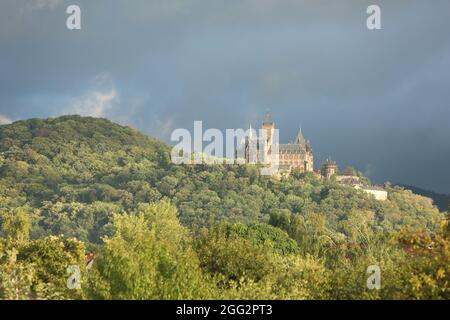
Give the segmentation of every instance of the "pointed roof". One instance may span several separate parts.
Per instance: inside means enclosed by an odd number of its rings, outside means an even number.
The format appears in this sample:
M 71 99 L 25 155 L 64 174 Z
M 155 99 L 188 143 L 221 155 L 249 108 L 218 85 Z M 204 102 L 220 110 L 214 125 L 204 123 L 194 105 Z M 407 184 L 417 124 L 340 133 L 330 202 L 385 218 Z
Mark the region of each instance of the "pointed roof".
M 299 131 L 295 140 L 295 143 L 300 145 L 304 146 L 306 145 L 306 141 L 302 133 L 302 130 L 300 126 Z

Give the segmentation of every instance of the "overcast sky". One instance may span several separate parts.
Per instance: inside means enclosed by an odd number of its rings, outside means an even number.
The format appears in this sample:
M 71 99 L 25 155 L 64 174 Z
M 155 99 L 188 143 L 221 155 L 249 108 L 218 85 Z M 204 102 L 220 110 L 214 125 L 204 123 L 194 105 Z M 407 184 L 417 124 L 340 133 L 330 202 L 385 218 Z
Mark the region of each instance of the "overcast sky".
M 337 160 L 341 167 L 352 166 L 365 173 L 376 182 L 390 181 L 450 193 L 450 0 L 398 0 L 392 1 L 336 0 L 131 0 L 0 0 L 0 123 L 35 117 L 50 117 L 66 114 L 77 114 L 104 117 L 123 124 L 128 124 L 168 142 L 174 128 L 193 128 L 193 120 L 204 120 L 204 127 L 224 129 L 258 126 L 268 108 L 279 128 L 282 143 L 294 139 L 300 125 L 314 148 L 316 167 L 327 157 Z M 82 30 L 69 32 L 66 27 L 66 7 L 71 4 L 80 5 L 82 12 Z M 382 30 L 369 31 L 366 26 L 366 7 L 371 4 L 379 4 L 382 11 Z

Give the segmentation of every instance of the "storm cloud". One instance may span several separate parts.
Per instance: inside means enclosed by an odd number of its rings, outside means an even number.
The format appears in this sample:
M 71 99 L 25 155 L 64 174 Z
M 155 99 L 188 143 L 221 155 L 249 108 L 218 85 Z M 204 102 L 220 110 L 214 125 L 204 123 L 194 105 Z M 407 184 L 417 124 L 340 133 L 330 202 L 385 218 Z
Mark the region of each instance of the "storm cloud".
M 174 128 L 192 128 L 194 120 L 203 120 L 205 128 L 240 128 L 259 125 L 267 108 L 280 129 L 281 140 L 286 142 L 294 138 L 300 125 L 313 146 L 317 167 L 327 156 L 337 160 L 342 168 L 348 165 L 366 173 L 376 182 L 388 181 L 414 185 L 442 192 L 450 192 L 450 36 L 450 1 L 399 0 L 395 1 L 331 0 L 136 0 L 130 1 L 108 0 L 1 0 L 0 5 L 0 123 L 35 117 L 48 117 L 74 113 L 103 117 L 132 126 L 168 142 Z M 382 30 L 371 31 L 366 28 L 366 7 L 377 3 L 382 9 Z M 66 29 L 66 7 L 72 4 L 80 5 L 82 14 L 82 30 Z

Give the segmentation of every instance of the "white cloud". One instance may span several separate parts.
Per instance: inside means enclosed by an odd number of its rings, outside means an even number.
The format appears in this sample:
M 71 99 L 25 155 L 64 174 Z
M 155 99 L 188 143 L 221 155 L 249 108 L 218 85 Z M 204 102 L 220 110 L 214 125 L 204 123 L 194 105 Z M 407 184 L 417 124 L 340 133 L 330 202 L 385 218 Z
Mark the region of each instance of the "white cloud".
M 13 120 L 5 116 L 0 114 L 0 125 L 9 124 L 13 122 Z
M 114 104 L 118 102 L 119 98 L 117 91 L 113 88 L 108 91 L 94 91 L 77 99 L 66 109 L 64 113 L 69 114 L 77 114 L 82 116 L 103 117 L 107 117 L 108 112 L 112 110 L 114 106 Z
M 114 114 L 114 109 L 119 102 L 119 95 L 109 74 L 105 73 L 101 73 L 89 81 L 90 90 L 85 94 L 75 98 L 63 111 L 63 114 L 75 114 L 83 116 L 99 117 L 106 118 Z
M 154 132 L 158 137 L 162 137 L 165 138 L 170 137 L 172 132 L 175 128 L 175 124 L 174 123 L 173 118 L 161 119 L 156 115 L 154 117 L 154 124 L 155 122 L 154 129 L 155 127 Z

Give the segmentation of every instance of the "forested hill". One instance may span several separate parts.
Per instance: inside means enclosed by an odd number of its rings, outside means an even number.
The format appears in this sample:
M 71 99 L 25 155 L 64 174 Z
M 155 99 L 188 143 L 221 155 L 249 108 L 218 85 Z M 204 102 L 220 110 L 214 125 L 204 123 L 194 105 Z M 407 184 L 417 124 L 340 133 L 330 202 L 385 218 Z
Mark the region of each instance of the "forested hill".
M 3 152 L 10 148 L 13 144 L 17 147 L 24 147 L 38 141 L 46 141 L 56 144 L 66 144 L 69 142 L 87 143 L 93 148 L 97 148 L 101 152 L 107 149 L 116 150 L 122 150 L 131 147 L 155 148 L 161 145 L 157 140 L 151 138 L 130 127 L 116 124 L 108 120 L 99 118 L 83 117 L 75 115 L 70 116 L 62 116 L 57 118 L 41 119 L 32 119 L 24 121 L 18 121 L 12 124 L 0 126 L 1 150 Z M 104 147 L 109 144 L 109 148 Z
M 28 268 L 36 273 L 34 278 L 28 278 L 23 290 L 36 294 L 42 286 L 66 296 L 55 288 L 65 283 L 66 270 L 63 261 L 81 259 L 83 252 L 94 251 L 100 257 L 95 264 L 95 283 L 82 293 L 91 298 L 264 298 L 331 298 L 394 297 L 404 283 L 413 284 L 408 277 L 415 267 L 422 273 L 420 261 L 407 259 L 400 242 L 414 243 L 409 237 L 417 232 L 425 237 L 439 233 L 444 216 L 428 199 L 398 187 L 389 188 L 389 200 L 381 202 L 356 189 L 320 179 L 313 174 L 294 173 L 288 179 L 278 180 L 260 175 L 260 170 L 254 166 L 172 165 L 169 147 L 130 128 L 102 119 L 65 116 L 48 120 L 33 119 L 0 126 L 0 234 L 5 240 L 0 242 L 0 278 L 9 279 L 8 271 L 18 252 L 17 271 L 31 274 Z M 365 292 L 365 269 L 368 263 L 383 263 L 387 277 L 392 277 L 391 287 L 379 292 Z M 399 298 L 441 296 L 441 272 L 432 284 L 428 283 L 426 292 L 410 290 Z M 77 248 L 76 254 L 62 253 L 57 266 L 52 265 L 57 252 Z M 0 282 L 0 297 L 8 295 L 6 288 L 16 282 Z M 398 265 L 408 264 L 408 271 L 399 275 Z M 148 281 L 153 280 L 145 285 L 132 285 L 133 281 Z M 441 270 L 438 264 L 432 267 L 422 266 L 428 270 Z M 79 247 L 68 241 L 73 238 L 80 242 Z M 446 267 L 446 257 L 437 259 Z M 55 275 L 47 270 L 58 270 Z M 135 293 L 138 287 L 145 291 Z M 183 290 L 178 285 L 188 285 Z
M 416 194 L 431 198 L 434 202 L 435 205 L 442 211 L 446 211 L 450 210 L 450 195 L 446 194 L 437 193 L 432 191 L 426 190 L 418 187 L 407 185 L 399 185 L 402 187 L 411 191 Z
M 251 166 L 179 166 L 171 164 L 169 147 L 130 128 L 118 125 L 104 119 L 86 118 L 78 116 L 65 116 L 46 120 L 32 119 L 0 127 L 0 159 L 1 207 L 33 207 L 39 216 L 32 231 L 34 238 L 48 233 L 55 234 L 63 233 L 90 242 L 98 242 L 103 234 L 101 230 L 108 220 L 107 216 L 100 218 L 98 211 L 104 214 L 108 212 L 136 211 L 141 203 L 151 203 L 166 197 L 178 207 L 180 220 L 187 226 L 207 226 L 223 220 L 268 222 L 272 218 L 300 214 L 321 213 L 325 215 L 333 229 L 337 229 L 337 223 L 356 210 L 374 212 L 377 222 L 388 228 L 395 228 L 407 222 L 430 228 L 438 213 L 425 198 L 421 198 L 399 188 L 391 190 L 390 201 L 381 204 L 369 196 L 350 188 L 324 182 L 311 175 L 302 176 L 296 175 L 286 181 L 279 181 L 266 177 L 260 176 L 258 168 Z
M 82 216 L 88 220 L 99 215 L 92 213 L 91 217 L 77 211 L 86 209 L 110 212 L 133 208 L 140 202 L 157 201 L 162 195 L 150 187 L 164 177 L 169 160 L 169 150 L 168 146 L 144 135 L 132 128 L 118 125 L 104 119 L 84 118 L 77 116 L 64 116 L 45 120 L 39 119 L 19 121 L 9 125 L 0 126 L 0 206 L 14 208 L 25 206 L 38 209 L 42 215 L 52 215 L 57 210 L 66 212 L 66 217 L 62 217 L 57 226 L 38 220 L 31 233 L 37 237 L 44 233 L 61 233 L 67 230 L 67 234 L 77 236 L 87 233 L 92 225 L 85 225 Z M 71 212 L 76 207 L 77 213 Z M 83 241 L 88 238 L 82 236 Z M 50 216 L 45 218 L 52 220 Z

